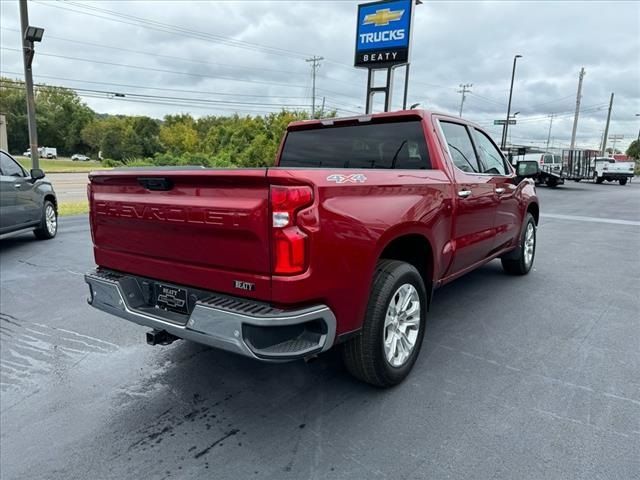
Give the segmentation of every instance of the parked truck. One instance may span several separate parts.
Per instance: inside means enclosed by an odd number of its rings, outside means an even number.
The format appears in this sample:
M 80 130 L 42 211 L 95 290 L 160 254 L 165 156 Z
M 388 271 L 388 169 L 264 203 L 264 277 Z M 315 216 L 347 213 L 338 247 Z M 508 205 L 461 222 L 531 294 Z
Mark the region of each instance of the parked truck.
M 54 159 L 57 158 L 57 148 L 51 147 L 38 147 L 38 154 L 40 158 Z M 28 148 L 26 152 L 22 155 L 31 158 L 31 148 Z
M 425 332 L 427 313 L 437 288 L 492 260 L 500 259 L 507 274 L 524 275 L 531 271 L 536 251 L 536 232 L 540 210 L 533 182 L 528 177 L 538 174 L 537 162 L 519 162 L 515 171 L 481 127 L 456 117 L 416 110 L 346 118 L 302 121 L 289 124 L 274 167 L 238 169 L 171 168 L 127 169 L 91 172 L 89 188 L 91 234 L 97 268 L 86 275 L 91 306 L 152 329 L 146 336 L 149 344 L 168 344 L 180 337 L 263 361 L 280 361 L 311 358 L 333 347 L 339 347 L 348 370 L 360 380 L 384 387 L 402 382 L 415 363 Z
M 623 186 L 626 185 L 629 180 L 633 178 L 634 174 L 635 163 L 632 161 L 617 161 L 613 158 L 609 157 L 599 157 L 594 159 L 592 177 L 594 182 L 600 184 L 606 181 L 610 182 L 617 181 Z

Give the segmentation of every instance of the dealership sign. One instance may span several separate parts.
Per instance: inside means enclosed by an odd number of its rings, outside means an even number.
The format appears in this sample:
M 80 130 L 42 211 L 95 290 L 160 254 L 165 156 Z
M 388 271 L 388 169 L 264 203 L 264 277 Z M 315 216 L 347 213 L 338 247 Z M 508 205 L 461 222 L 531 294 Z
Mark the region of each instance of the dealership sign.
M 358 20 L 356 36 L 355 67 L 380 68 L 409 63 L 410 34 L 413 0 L 388 0 L 358 5 Z

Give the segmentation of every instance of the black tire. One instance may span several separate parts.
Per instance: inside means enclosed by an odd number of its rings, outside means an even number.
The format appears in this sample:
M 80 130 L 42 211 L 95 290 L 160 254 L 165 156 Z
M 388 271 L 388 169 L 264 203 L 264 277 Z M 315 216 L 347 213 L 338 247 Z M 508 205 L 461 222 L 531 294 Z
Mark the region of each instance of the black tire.
M 627 183 L 627 178 L 622 178 L 619 180 L 619 184 L 622 186 L 626 185 Z
M 558 184 L 558 180 L 554 177 L 549 177 L 546 182 L 547 186 L 551 188 L 556 188 Z
M 39 227 L 34 230 L 34 235 L 39 239 L 44 240 L 54 238 L 57 232 L 57 227 L 58 223 L 57 218 L 57 210 L 54 204 L 49 200 L 45 200 L 43 205 L 41 222 Z M 53 212 L 53 222 L 47 222 L 47 215 L 51 215 L 51 212 Z
M 501 258 L 502 265 L 505 272 L 512 275 L 527 275 L 532 268 L 535 258 L 537 238 L 536 226 L 534 218 L 530 213 L 528 213 L 523 226 L 518 247 L 507 255 Z M 530 259 L 525 253 L 527 246 L 525 242 L 530 225 L 532 227 L 533 243 L 532 250 Z
M 390 387 L 398 384 L 409 374 L 415 362 L 420 350 L 424 334 L 427 304 L 427 296 L 423 280 L 416 268 L 407 263 L 395 260 L 383 260 L 378 261 L 373 280 L 365 318 L 361 332 L 357 337 L 351 339 L 342 345 L 342 352 L 343 360 L 348 371 L 355 377 L 365 382 L 378 387 Z M 413 348 L 408 356 L 400 366 L 393 366 L 387 358 L 384 345 L 385 337 L 385 321 L 391 302 L 396 299 L 399 289 L 408 284 L 414 287 L 420 302 L 419 324 L 417 335 Z
M 578 183 L 582 180 L 579 178 L 578 178 L 573 180 L 577 183 Z
M 595 182 L 598 184 L 602 184 L 604 181 L 604 177 L 596 177 Z

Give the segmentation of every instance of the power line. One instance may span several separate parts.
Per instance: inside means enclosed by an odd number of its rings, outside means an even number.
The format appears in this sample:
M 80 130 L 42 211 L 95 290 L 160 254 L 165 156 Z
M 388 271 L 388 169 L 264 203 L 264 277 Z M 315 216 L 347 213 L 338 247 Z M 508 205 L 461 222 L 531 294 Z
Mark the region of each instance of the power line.
M 506 106 L 506 104 L 490 98 L 477 94 L 478 93 L 469 92 L 469 94 L 473 96 L 483 100 L 487 102 L 493 103 L 502 107 Z
M 273 113 L 282 109 L 282 107 L 276 107 L 270 108 L 266 105 L 261 107 L 241 108 L 237 108 L 227 105 L 204 105 L 193 103 L 184 103 L 175 101 L 156 99 L 130 98 L 113 96 L 109 97 L 88 92 L 78 92 L 79 97 L 87 98 L 117 101 L 121 102 L 145 104 L 181 107 L 185 107 L 191 109 L 200 109 L 210 111 L 215 111 L 222 110 L 235 112 L 239 111 L 257 113 Z M 23 88 L 18 86 L 3 86 L 2 88 L 18 90 L 23 90 Z
M 288 71 L 275 69 L 268 69 L 260 67 L 252 67 L 219 63 L 203 61 L 176 56 L 159 54 L 153 52 L 137 50 L 90 42 L 84 40 L 70 39 L 47 34 L 47 39 L 54 39 L 59 41 L 101 48 L 143 55 L 187 62 L 220 67 L 264 72 L 283 73 L 289 75 L 307 75 L 303 72 Z M 19 32 L 18 29 L 4 27 L 3 30 Z
M 544 115 L 542 116 L 536 116 L 527 118 L 519 119 L 517 124 L 528 123 L 533 123 L 542 121 L 546 121 L 548 119 L 548 115 Z M 581 108 L 580 113 L 587 113 L 601 110 L 609 104 L 598 104 Z M 565 112 L 554 112 L 553 114 L 555 118 L 569 117 L 575 114 L 571 111 L 567 111 Z M 493 125 L 493 123 L 483 122 L 478 124 L 482 126 Z
M 301 59 L 309 55 L 307 54 L 279 48 L 256 44 L 206 32 L 197 31 L 190 28 L 183 27 L 144 18 L 98 7 L 83 4 L 79 4 L 71 1 L 65 2 L 65 6 L 33 0 L 34 2 L 44 6 L 56 8 L 111 21 L 145 28 L 181 36 L 184 36 L 221 44 L 233 47 L 246 49 L 274 55 L 286 56 Z M 69 8 L 68 5 L 83 9 L 88 11 L 79 10 L 75 8 Z
M 188 72 L 183 72 L 171 70 L 160 69 L 151 67 L 125 64 L 95 60 L 92 59 L 40 52 L 39 51 L 38 55 L 86 62 L 141 70 L 183 75 L 205 78 L 220 79 L 242 82 L 270 85 L 284 86 L 291 88 L 307 88 L 303 85 L 298 85 L 264 81 L 244 79 L 233 77 L 217 75 L 210 75 Z M 0 47 L 0 49 L 4 50 L 20 52 L 20 50 L 18 49 L 7 47 Z
M 118 92 L 63 86 L 40 84 L 35 85 L 42 89 L 63 89 L 72 90 L 78 92 L 97 93 L 106 95 L 110 95 L 118 97 L 130 97 L 152 99 L 174 100 L 186 102 L 207 103 L 227 105 L 271 106 L 280 107 L 290 107 L 295 108 L 308 106 L 305 104 L 288 104 L 260 102 L 246 102 L 226 100 L 217 100 L 196 98 L 165 96 L 142 94 L 123 92 Z M 0 84 L 5 83 L 9 83 L 13 85 L 21 85 L 24 83 L 10 80 L 0 80 Z
M 71 82 L 114 86 L 131 88 L 149 90 L 165 91 L 185 93 L 190 93 L 208 95 L 213 95 L 243 97 L 270 98 L 277 98 L 300 99 L 309 98 L 306 96 L 294 96 L 272 95 L 260 95 L 240 93 L 216 92 L 200 91 L 194 90 L 180 89 L 156 87 L 126 84 L 109 82 L 93 81 L 63 77 L 40 74 L 36 77 L 49 78 L 59 80 L 71 81 Z M 0 74 L 15 75 L 21 76 L 21 73 L 0 70 Z

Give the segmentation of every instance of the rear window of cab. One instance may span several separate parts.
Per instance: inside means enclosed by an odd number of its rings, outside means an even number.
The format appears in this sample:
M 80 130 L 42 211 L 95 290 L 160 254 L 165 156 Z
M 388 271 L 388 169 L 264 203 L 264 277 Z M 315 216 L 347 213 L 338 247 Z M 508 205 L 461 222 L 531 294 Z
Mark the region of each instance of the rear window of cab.
M 279 164 L 282 167 L 360 168 L 381 169 L 432 169 L 422 126 L 420 119 L 389 123 L 372 123 L 315 128 L 306 130 L 294 130 L 287 133 Z

